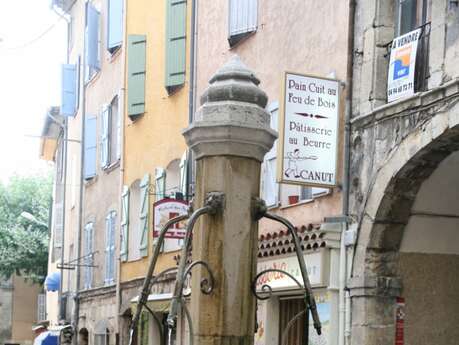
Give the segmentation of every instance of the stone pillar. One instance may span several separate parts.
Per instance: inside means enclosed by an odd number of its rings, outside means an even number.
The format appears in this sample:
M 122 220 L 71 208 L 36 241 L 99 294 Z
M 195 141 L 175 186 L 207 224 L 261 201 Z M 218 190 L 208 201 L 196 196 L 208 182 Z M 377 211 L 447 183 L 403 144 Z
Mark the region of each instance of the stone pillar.
M 200 280 L 207 277 L 206 271 L 199 266 L 194 268 L 192 278 L 191 316 L 193 321 L 194 341 L 195 345 L 216 344 L 253 344 L 256 301 L 250 289 L 251 282 L 256 273 L 256 262 L 258 229 L 257 222 L 253 220 L 251 212 L 252 198 L 259 196 L 260 174 L 260 166 L 266 152 L 270 150 L 276 137 L 276 133 L 270 129 L 269 116 L 265 109 L 267 95 L 258 87 L 259 81 L 249 69 L 243 65 L 238 57 L 234 57 L 211 78 L 209 86 L 201 98 L 201 106 L 196 113 L 195 120 L 184 132 L 185 139 L 196 159 L 196 186 L 194 204 L 195 209 L 203 206 L 204 199 L 209 192 L 224 192 L 224 210 L 215 216 L 203 216 L 196 225 L 193 235 L 193 260 L 202 260 L 208 263 L 215 276 L 215 288 L 209 296 L 200 292 Z

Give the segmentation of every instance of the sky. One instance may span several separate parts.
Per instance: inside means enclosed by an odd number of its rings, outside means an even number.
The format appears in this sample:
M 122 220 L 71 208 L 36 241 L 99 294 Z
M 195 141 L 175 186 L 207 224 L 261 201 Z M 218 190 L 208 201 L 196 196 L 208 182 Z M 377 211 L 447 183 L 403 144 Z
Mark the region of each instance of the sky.
M 50 163 L 39 160 L 40 139 L 35 137 L 41 134 L 47 109 L 51 106 L 60 104 L 61 63 L 65 63 L 66 55 L 66 34 L 67 26 L 65 20 L 58 16 L 50 7 L 51 0 L 0 0 L 0 158 L 0 181 L 5 182 L 14 174 L 23 175 L 42 174 L 51 169 Z

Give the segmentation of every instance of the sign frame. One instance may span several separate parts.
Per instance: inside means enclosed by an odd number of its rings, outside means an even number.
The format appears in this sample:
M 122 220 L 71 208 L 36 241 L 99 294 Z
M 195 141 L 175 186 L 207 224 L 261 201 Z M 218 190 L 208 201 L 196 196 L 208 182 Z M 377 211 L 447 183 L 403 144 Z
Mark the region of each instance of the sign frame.
M 307 74 L 288 71 L 285 71 L 281 80 L 281 98 L 283 100 L 279 102 L 279 128 L 278 135 L 279 133 L 277 148 L 278 155 L 277 156 L 277 165 L 276 182 L 279 183 L 304 186 L 324 188 L 333 188 L 339 186 L 338 177 L 338 161 L 340 130 L 340 114 L 342 110 L 341 93 L 341 80 L 334 78 L 322 77 L 312 74 Z M 297 181 L 286 180 L 283 175 L 284 167 L 284 157 L 285 121 L 286 116 L 285 111 L 286 81 L 289 74 L 302 77 L 306 77 L 335 82 L 338 84 L 336 96 L 338 100 L 336 122 L 336 133 L 335 137 L 336 143 L 336 155 L 334 168 L 335 168 L 335 184 L 329 184 L 313 183 Z
M 167 203 L 172 203 L 170 202 L 178 203 L 184 205 L 188 207 L 189 203 L 188 202 L 184 200 L 180 200 L 169 198 L 165 198 L 160 200 L 153 203 L 152 226 L 153 230 L 152 233 L 152 237 L 154 241 L 157 237 L 154 233 L 160 230 L 156 230 L 156 217 L 155 219 L 156 208 L 161 205 Z M 180 237 L 168 237 L 166 231 L 165 239 L 175 239 L 179 240 L 184 238 Z

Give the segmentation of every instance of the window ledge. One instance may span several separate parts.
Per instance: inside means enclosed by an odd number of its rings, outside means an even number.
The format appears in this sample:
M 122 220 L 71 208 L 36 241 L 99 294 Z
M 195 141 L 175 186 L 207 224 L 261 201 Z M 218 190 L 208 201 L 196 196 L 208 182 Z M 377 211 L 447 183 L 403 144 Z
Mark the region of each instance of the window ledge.
M 120 45 L 114 49 L 113 52 L 110 52 L 108 49 L 107 52 L 109 53 L 109 57 L 108 59 L 109 63 L 112 63 L 117 60 L 117 59 L 121 54 L 122 49 L 122 45 Z
M 99 77 L 101 73 L 101 69 L 100 69 L 94 73 L 90 78 L 89 80 L 85 81 L 85 83 L 86 87 L 87 87 L 95 83 L 96 80 L 100 78 Z
M 87 187 L 91 186 L 96 183 L 96 182 L 98 178 L 98 177 L 96 174 L 95 176 L 88 179 L 87 180 L 86 178 L 84 183 L 85 187 Z
M 113 171 L 117 169 L 120 165 L 120 159 L 118 159 L 113 163 L 112 163 L 106 167 L 103 168 L 103 169 L 106 174 L 110 174 Z
M 250 37 L 254 35 L 257 31 L 257 29 L 255 29 L 255 30 L 238 34 L 234 35 L 228 37 L 229 49 L 230 50 L 231 50 L 237 47 L 244 42 Z
M 281 206 L 280 207 L 281 210 L 296 207 L 294 206 L 299 206 L 307 204 L 314 202 L 315 199 L 313 198 L 314 199 L 302 200 L 301 200 L 297 203 Z

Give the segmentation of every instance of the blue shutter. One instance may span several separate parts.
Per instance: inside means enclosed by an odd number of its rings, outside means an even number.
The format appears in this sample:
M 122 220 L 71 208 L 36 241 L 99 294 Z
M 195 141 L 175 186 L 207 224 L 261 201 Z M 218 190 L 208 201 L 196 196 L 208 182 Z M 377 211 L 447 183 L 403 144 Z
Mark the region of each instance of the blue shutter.
M 165 83 L 166 89 L 170 92 L 176 87 L 181 85 L 185 82 L 186 62 L 186 0 L 166 0 L 167 5 L 166 12 L 166 74 Z
M 60 114 L 66 116 L 74 116 L 76 112 L 77 88 L 77 84 L 76 80 L 77 76 L 77 72 L 76 65 L 72 64 L 62 64 L 62 82 L 61 107 Z
M 123 0 L 109 0 L 108 2 L 107 41 L 107 47 L 109 51 L 113 51 L 122 44 L 123 36 Z
M 85 179 L 90 179 L 96 175 L 96 163 L 97 141 L 96 137 L 97 133 L 97 118 L 94 116 L 87 116 L 85 120 L 84 146 L 84 175 Z
M 86 28 L 87 32 L 86 51 L 87 63 L 88 67 L 98 70 L 100 66 L 99 55 L 99 12 L 89 3 L 87 3 L 87 19 Z
M 111 215 L 110 213 L 106 216 L 105 223 L 105 284 L 109 284 L 111 279 L 110 274 L 110 248 L 111 238 L 110 240 L 111 232 L 110 234 L 111 229 L 111 225 L 112 219 L 111 220 Z
M 230 45 L 234 45 L 242 38 L 249 33 L 256 31 L 257 27 L 257 14 L 258 0 L 229 0 L 229 41 Z

